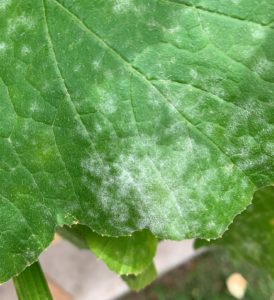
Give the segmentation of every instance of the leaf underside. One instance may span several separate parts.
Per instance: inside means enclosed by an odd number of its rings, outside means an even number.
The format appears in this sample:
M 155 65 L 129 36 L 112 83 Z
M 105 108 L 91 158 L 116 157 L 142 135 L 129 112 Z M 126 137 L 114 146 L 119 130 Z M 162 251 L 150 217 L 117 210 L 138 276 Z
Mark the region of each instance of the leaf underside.
M 147 228 L 160 239 L 215 238 L 221 235 L 235 216 L 251 202 L 254 191 L 273 182 L 274 116 L 274 6 L 272 0 L 213 1 L 209 0 L 150 0 L 100 0 L 96 1 L 84 0 L 1 0 L 0 5 L 0 252 L 0 281 L 6 281 L 29 265 L 50 244 L 56 225 L 82 223 L 101 235 L 120 236 Z
M 135 232 L 130 236 L 112 237 L 102 236 L 92 231 L 86 226 L 77 225 L 71 227 L 65 226 L 58 229 L 58 233 L 64 238 L 71 242 L 80 249 L 88 249 L 92 251 L 98 259 L 102 260 L 109 268 L 111 270 L 120 275 L 138 275 L 148 269 L 148 267 L 152 264 L 157 248 L 157 240 L 150 232 L 146 230 Z
M 154 265 L 152 263 L 150 266 L 141 273 L 138 275 L 134 275 L 124 276 L 122 277 L 123 279 L 127 284 L 130 289 L 137 292 L 141 290 L 153 282 L 157 277 L 157 273 Z

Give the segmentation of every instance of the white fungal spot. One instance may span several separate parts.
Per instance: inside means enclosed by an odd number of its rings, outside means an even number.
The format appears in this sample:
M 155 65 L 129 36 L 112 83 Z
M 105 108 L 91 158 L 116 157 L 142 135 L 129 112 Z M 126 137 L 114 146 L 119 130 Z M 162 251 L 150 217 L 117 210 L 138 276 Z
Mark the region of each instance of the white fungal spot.
M 113 7 L 113 11 L 118 14 L 125 13 L 129 11 L 130 10 L 134 10 L 135 8 L 135 7 L 132 0 L 116 0 L 114 5 Z
M 117 101 L 116 97 L 113 93 L 109 93 L 109 92 L 101 88 L 97 88 L 97 92 L 99 97 L 98 106 L 99 110 L 106 114 L 110 114 L 114 113 L 117 109 Z
M 251 33 L 252 37 L 257 40 L 262 39 L 265 37 L 265 32 L 264 30 L 260 28 L 257 28 L 251 31 Z
M 270 69 L 271 71 L 272 66 L 271 62 L 266 59 L 267 58 L 263 58 L 261 59 L 254 65 L 252 69 L 259 75 L 263 75 L 269 71 Z
M 231 0 L 232 4 L 237 5 L 242 1 L 240 0 Z
M 97 70 L 98 70 L 100 65 L 100 61 L 98 60 L 94 60 L 92 63 L 94 69 Z
M 226 174 L 230 174 L 228 175 L 233 174 L 234 169 L 234 165 L 232 164 L 226 164 L 228 165 L 224 166 L 224 171 L 225 169 Z
M 6 51 L 7 45 L 6 43 L 2 42 L 0 42 L 0 54 Z
M 197 79 L 198 75 L 197 71 L 195 69 L 191 69 L 190 71 L 190 75 L 193 79 Z
M 172 34 L 180 32 L 181 28 L 180 26 L 174 26 L 176 27 L 172 27 L 167 29 L 168 33 Z
M 0 12 L 2 10 L 6 10 L 7 7 L 11 4 L 11 0 L 0 0 Z
M 25 15 L 27 14 L 23 14 L 14 18 L 11 18 L 8 22 L 8 33 L 14 33 L 18 27 L 22 27 L 27 30 L 31 29 L 33 28 L 35 23 L 34 23 L 33 19 L 28 16 Z
M 31 109 L 29 110 L 33 113 L 37 111 L 38 110 L 38 106 L 36 102 L 35 102 L 31 104 L 29 109 Z
M 31 54 L 31 49 L 26 45 L 23 45 L 21 49 L 21 53 L 23 56 L 27 56 L 30 52 Z

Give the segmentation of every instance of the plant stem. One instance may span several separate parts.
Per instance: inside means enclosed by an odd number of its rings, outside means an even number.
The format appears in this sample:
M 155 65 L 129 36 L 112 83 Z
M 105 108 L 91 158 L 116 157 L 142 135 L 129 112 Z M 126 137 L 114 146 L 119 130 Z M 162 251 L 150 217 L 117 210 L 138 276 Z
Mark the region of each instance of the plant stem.
M 19 300 L 53 300 L 46 281 L 45 277 L 41 268 L 39 262 L 36 262 L 33 264 L 16 277 L 12 278 L 16 289 L 17 295 Z

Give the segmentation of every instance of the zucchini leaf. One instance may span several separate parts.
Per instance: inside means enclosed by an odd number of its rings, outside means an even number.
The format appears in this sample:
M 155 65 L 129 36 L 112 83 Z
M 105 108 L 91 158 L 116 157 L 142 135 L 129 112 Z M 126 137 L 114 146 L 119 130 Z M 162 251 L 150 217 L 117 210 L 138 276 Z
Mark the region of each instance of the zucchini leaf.
M 32 263 L 51 242 L 56 227 L 78 223 L 85 225 L 98 234 L 110 236 L 124 236 L 147 229 L 159 239 L 214 238 L 221 236 L 233 219 L 250 204 L 254 192 L 260 187 L 273 184 L 274 172 L 273 160 L 274 138 L 274 11 L 273 0 L 263 0 L 259 6 L 257 0 L 234 1 L 190 0 L 94 0 L 6 0 L 0 2 L 0 247 L 0 282 L 6 281 Z

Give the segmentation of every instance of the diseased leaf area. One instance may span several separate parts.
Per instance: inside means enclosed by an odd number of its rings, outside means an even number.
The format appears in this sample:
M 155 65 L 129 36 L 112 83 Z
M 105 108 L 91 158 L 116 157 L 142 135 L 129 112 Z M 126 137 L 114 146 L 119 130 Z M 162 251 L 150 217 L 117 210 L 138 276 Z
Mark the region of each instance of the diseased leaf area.
M 274 187 L 272 186 L 260 190 L 256 192 L 253 200 L 253 204 L 243 213 L 240 216 L 236 217 L 234 222 L 222 238 L 217 240 L 208 242 L 201 240 L 196 241 L 196 247 L 207 246 L 228 248 L 235 260 L 246 260 L 265 270 L 274 278 L 274 263 L 273 259 L 274 251 L 274 243 L 273 239 L 274 233 Z
M 234 217 L 249 204 L 256 188 L 273 183 L 274 91 L 274 6 L 272 0 L 171 1 L 161 0 L 78 0 L 0 0 L 0 7 L 0 261 L 0 280 L 5 281 L 34 261 L 51 240 L 56 226 L 78 222 L 87 226 L 97 233 L 112 236 L 126 235 L 147 228 L 158 238 L 181 239 L 194 237 L 211 238 L 220 236 Z

